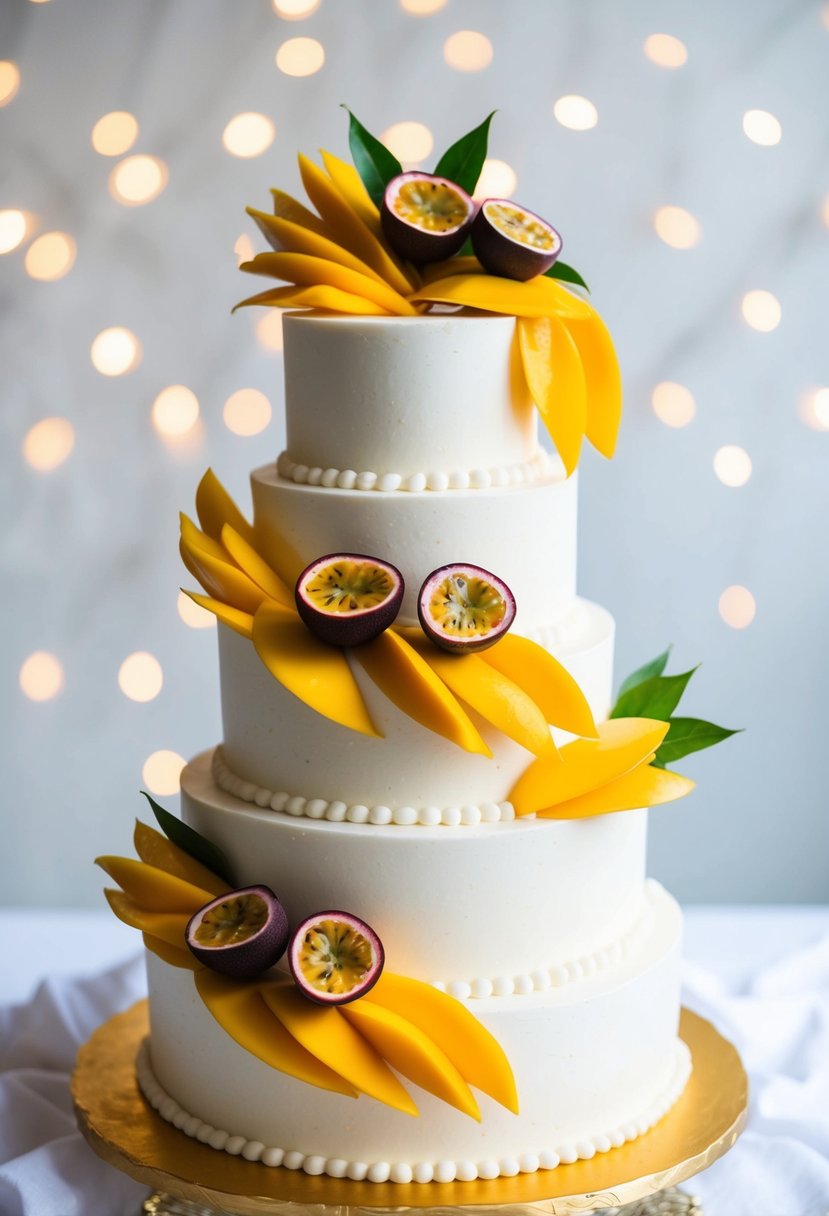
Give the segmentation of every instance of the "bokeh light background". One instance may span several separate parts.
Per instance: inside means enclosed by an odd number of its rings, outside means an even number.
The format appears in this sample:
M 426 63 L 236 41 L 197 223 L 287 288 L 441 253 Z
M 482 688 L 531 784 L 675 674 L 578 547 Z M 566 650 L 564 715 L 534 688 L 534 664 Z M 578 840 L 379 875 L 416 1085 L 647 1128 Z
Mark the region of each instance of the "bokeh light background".
M 271 184 L 297 192 L 296 149 L 346 151 L 345 102 L 407 162 L 430 168 L 443 148 L 497 107 L 483 193 L 510 194 L 555 222 L 616 338 L 626 380 L 626 415 L 618 457 L 610 466 L 588 451 L 581 466 L 580 589 L 616 614 L 619 676 L 674 642 L 674 671 L 704 659 L 682 709 L 748 732 L 680 766 L 701 783 L 691 799 L 651 815 L 651 869 L 684 900 L 824 900 L 829 893 L 826 773 L 829 391 L 826 285 L 829 280 L 829 9 L 815 0 L 757 0 L 751 7 L 648 0 L 317 0 L 177 0 L 149 6 L 118 0 L 13 0 L 0 14 L 0 261 L 3 494 L 3 803 L 0 898 L 4 903 L 99 904 L 95 853 L 127 851 L 140 785 L 174 796 L 183 759 L 221 738 L 214 626 L 178 593 L 177 510 L 190 510 L 197 478 L 209 463 L 245 505 L 249 469 L 276 457 L 283 439 L 279 314 L 251 311 L 230 318 L 229 307 L 249 289 L 235 268 L 260 243 L 243 205 L 267 206 Z M 527 519 L 544 561 L 545 519 Z

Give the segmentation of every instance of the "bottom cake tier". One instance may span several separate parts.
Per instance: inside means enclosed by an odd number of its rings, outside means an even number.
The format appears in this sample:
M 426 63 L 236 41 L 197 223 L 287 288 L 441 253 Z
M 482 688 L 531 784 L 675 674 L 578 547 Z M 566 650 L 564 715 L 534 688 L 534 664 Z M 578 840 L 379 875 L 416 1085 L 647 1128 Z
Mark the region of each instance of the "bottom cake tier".
M 138 1079 L 144 1094 L 164 1118 L 212 1147 L 268 1164 L 358 1180 L 406 1182 L 469 1180 L 547 1169 L 617 1147 L 647 1131 L 680 1096 L 692 1068 L 688 1050 L 678 1038 L 681 913 L 675 901 L 655 882 L 647 890 L 654 911 L 647 930 L 620 961 L 556 989 L 472 1000 L 469 1007 L 505 1049 L 516 1078 L 521 1113 L 514 1115 L 480 1093 L 480 1124 L 416 1087 L 411 1087 L 420 1115 L 412 1118 L 364 1096 L 357 1100 L 319 1090 L 274 1070 L 239 1046 L 218 1024 L 200 1000 L 190 971 L 172 967 L 148 953 L 151 1034 L 138 1059 Z

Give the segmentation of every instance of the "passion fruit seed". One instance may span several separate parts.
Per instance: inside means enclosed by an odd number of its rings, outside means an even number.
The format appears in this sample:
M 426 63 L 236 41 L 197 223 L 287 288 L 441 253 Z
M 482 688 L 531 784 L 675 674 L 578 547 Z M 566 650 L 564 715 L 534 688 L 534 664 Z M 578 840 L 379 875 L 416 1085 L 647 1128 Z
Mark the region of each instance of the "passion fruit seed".
M 275 964 L 284 953 L 290 936 L 287 914 L 272 890 L 265 886 L 257 885 L 225 894 L 211 901 L 194 914 L 186 926 L 185 939 L 190 950 L 198 960 L 211 969 L 237 979 L 252 979 Z
M 543 273 L 553 265 L 562 250 L 562 241 L 558 232 L 546 221 L 521 206 L 506 199 L 488 199 L 481 205 L 471 229 L 470 235 L 475 255 L 489 273 L 503 277 L 524 281 Z
M 376 983 L 383 969 L 384 955 L 382 944 L 373 929 L 357 917 L 343 911 L 324 911 L 309 917 L 298 926 L 293 935 L 288 954 L 289 965 L 295 981 L 305 996 L 318 1003 L 331 1005 L 346 1004 L 366 994 Z
M 423 631 L 439 647 L 452 653 L 473 653 L 487 648 L 499 640 L 509 629 L 514 619 L 516 609 L 514 596 L 505 583 L 496 576 L 477 566 L 457 563 L 442 567 L 430 574 L 424 582 L 418 598 L 418 614 Z
M 384 233 L 393 250 L 402 258 L 421 264 L 449 258 L 462 247 L 475 213 L 475 203 L 461 187 L 447 179 L 426 173 L 408 172 L 393 178 L 386 188 L 381 209 L 381 220 Z
M 317 559 L 304 570 L 297 581 L 295 592 L 297 609 L 306 626 L 319 638 L 329 644 L 342 647 L 360 645 L 375 639 L 392 624 L 399 612 L 404 592 L 404 582 L 401 573 L 393 565 L 376 558 L 355 554 L 331 554 Z

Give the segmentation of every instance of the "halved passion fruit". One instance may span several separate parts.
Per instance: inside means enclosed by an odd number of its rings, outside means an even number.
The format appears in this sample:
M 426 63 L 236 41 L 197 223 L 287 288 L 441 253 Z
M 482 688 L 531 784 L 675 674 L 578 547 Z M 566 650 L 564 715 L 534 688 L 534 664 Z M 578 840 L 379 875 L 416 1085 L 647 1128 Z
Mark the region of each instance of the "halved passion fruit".
M 474 653 L 485 649 L 497 642 L 509 629 L 514 619 L 516 608 L 514 596 L 505 582 L 483 568 L 465 563 L 453 563 L 439 568 L 430 574 L 422 585 L 418 599 L 418 613 L 422 629 L 436 645 L 450 653 Z
M 470 235 L 475 255 L 488 273 L 502 277 L 523 281 L 544 273 L 554 264 L 562 249 L 562 240 L 559 234 L 547 221 L 508 199 L 487 199 L 481 205 L 471 228 Z
M 323 641 L 338 647 L 352 647 L 374 640 L 393 623 L 399 612 L 404 592 L 404 580 L 399 570 L 383 560 L 364 555 L 346 553 L 327 555 L 317 559 L 303 571 L 296 583 L 295 598 L 299 615 L 309 629 Z
M 272 890 L 265 886 L 257 885 L 227 893 L 208 903 L 195 913 L 188 923 L 185 934 L 186 943 L 198 961 L 211 969 L 235 979 L 246 980 L 254 978 L 275 964 L 285 952 L 290 936 L 287 914 Z
M 288 962 L 295 981 L 304 995 L 319 1004 L 330 1005 L 346 1004 L 366 994 L 379 979 L 384 963 L 383 945 L 372 928 L 353 914 L 336 910 L 328 910 L 310 916 L 297 927 L 292 938 L 288 954 Z
M 419 265 L 452 257 L 463 245 L 475 213 L 475 203 L 462 188 L 448 179 L 421 172 L 407 172 L 394 177 L 386 187 L 381 210 L 381 220 L 384 233 L 391 247 L 401 257 Z

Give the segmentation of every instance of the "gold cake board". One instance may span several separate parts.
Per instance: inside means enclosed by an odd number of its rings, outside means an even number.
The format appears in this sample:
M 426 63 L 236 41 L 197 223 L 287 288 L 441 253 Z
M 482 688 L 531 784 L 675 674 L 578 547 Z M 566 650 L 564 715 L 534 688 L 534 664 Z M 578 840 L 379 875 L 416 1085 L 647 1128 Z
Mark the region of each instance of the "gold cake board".
M 345 1209 L 498 1207 L 518 1205 L 548 1216 L 603 1210 L 630 1204 L 683 1182 L 713 1163 L 733 1145 L 744 1126 L 747 1106 L 747 1078 L 737 1051 L 706 1019 L 683 1009 L 679 1029 L 693 1056 L 693 1073 L 684 1094 L 666 1116 L 647 1134 L 624 1146 L 589 1160 L 517 1177 L 442 1184 L 378 1184 L 334 1179 L 245 1161 L 206 1146 L 166 1123 L 144 1100 L 135 1080 L 135 1056 L 148 1028 L 147 1001 L 142 1001 L 103 1024 L 79 1051 L 72 1081 L 72 1092 L 79 1128 L 97 1155 L 143 1184 L 183 1201 L 235 1216 L 294 1216 L 289 1206 L 330 1205 L 330 1213 L 317 1212 L 314 1216 L 346 1216 Z M 688 1211 L 690 1203 L 663 1206 L 663 1211 Z M 660 1211 L 659 1207 L 642 1206 L 641 1211 Z

